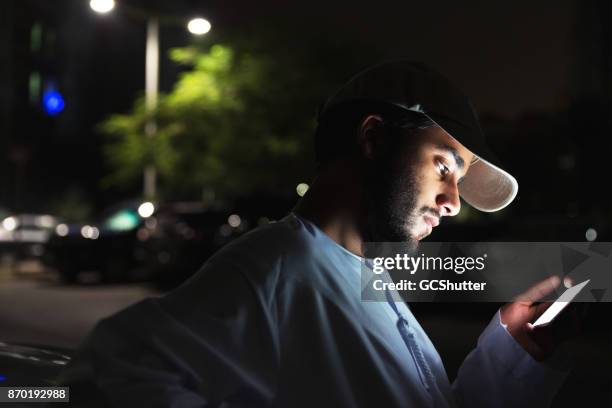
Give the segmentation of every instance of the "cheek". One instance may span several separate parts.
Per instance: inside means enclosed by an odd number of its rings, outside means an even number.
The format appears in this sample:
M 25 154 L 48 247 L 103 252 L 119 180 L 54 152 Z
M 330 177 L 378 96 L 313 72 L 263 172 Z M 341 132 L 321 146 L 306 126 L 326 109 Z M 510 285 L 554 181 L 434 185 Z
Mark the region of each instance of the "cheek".
M 421 210 L 425 207 L 431 207 L 435 202 L 435 193 L 430 189 L 426 188 L 422 188 L 417 195 L 417 209 Z
M 416 188 L 417 198 L 417 202 L 431 201 L 431 197 L 434 196 L 435 198 L 435 193 L 437 178 L 433 171 L 424 162 L 420 166 L 416 166 L 412 169 L 414 177 L 414 187 Z
M 440 185 L 439 177 L 431 172 L 427 172 L 421 173 L 420 177 L 415 179 L 416 187 L 416 210 L 419 211 L 425 208 L 437 208 L 437 197 L 439 193 Z

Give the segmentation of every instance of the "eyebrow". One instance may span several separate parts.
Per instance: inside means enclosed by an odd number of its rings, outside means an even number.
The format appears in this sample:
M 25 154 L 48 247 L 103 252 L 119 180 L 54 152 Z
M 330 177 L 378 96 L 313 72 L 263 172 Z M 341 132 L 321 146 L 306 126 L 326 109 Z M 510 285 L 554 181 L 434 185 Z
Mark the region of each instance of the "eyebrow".
M 456 163 L 456 165 L 459 169 L 463 169 L 465 167 L 465 163 L 462 157 L 461 157 L 456 149 L 450 146 L 446 145 L 438 145 L 437 148 L 444 151 L 449 152 L 453 157 Z

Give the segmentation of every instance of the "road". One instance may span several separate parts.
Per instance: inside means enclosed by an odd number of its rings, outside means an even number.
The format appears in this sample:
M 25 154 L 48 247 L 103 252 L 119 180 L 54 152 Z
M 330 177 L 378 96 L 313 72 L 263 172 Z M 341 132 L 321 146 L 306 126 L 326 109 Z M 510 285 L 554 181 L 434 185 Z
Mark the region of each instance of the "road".
M 121 309 L 146 297 L 159 295 L 158 292 L 145 285 L 134 284 L 118 285 L 62 285 L 51 279 L 35 279 L 29 277 L 20 279 L 5 279 L 0 284 L 0 341 L 50 345 L 60 347 L 73 349 L 78 345 L 99 319 L 106 317 Z

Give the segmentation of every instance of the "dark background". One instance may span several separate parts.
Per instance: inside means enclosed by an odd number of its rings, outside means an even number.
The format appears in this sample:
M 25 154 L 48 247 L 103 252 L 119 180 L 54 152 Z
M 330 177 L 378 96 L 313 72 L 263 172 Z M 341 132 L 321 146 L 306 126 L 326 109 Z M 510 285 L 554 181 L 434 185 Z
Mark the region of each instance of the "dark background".
M 596 228 L 601 239 L 608 229 L 604 211 L 608 208 L 606 189 L 607 160 L 610 148 L 608 109 L 610 105 L 610 30 L 606 22 L 612 11 L 605 1 L 475 2 L 377 2 L 315 2 L 301 3 L 267 2 L 175 1 L 124 1 L 149 11 L 174 16 L 206 15 L 215 25 L 208 42 L 246 37 L 284 38 L 284 42 L 269 41 L 270 47 L 284 47 L 289 56 L 297 48 L 313 48 L 313 58 L 320 42 L 350 43 L 354 52 L 339 83 L 370 63 L 393 57 L 406 57 L 427 62 L 454 80 L 473 99 L 491 143 L 510 172 L 518 178 L 521 190 L 516 202 L 502 216 L 511 212 L 526 217 L 555 218 L 548 223 L 575 223 Z M 0 149 L 2 156 L 0 174 L 0 206 L 17 211 L 47 211 L 68 192 L 76 191 L 97 210 L 140 191 L 101 189 L 100 180 L 107 172 L 100 148 L 103 140 L 95 126 L 112 113 L 127 112 L 144 87 L 144 21 L 118 13 L 101 17 L 92 12 L 84 0 L 51 1 L 5 1 L 0 7 L 1 24 L 0 47 Z M 161 26 L 161 91 L 170 91 L 180 69 L 165 58 L 168 48 L 189 44 L 191 37 L 182 26 Z M 66 100 L 66 109 L 55 118 L 44 115 L 37 97 L 29 95 L 28 82 L 31 72 L 39 72 L 43 84 L 56 83 Z M 30 36 L 34 23 L 42 27 L 42 42 L 38 51 L 31 51 Z M 550 239 L 583 240 L 583 227 L 578 235 Z M 335 61 L 323 57 L 317 62 L 324 66 Z M 314 116 L 315 106 L 305 116 Z
M 493 2 L 477 1 L 334 2 L 228 1 L 125 1 L 129 5 L 163 15 L 179 16 L 204 15 L 213 22 L 213 31 L 205 41 L 235 41 L 252 36 L 269 40 L 269 46 L 290 56 L 298 50 L 310 52 L 315 63 L 346 74 L 333 79 L 339 84 L 359 69 L 386 58 L 406 57 L 428 63 L 455 81 L 471 98 L 478 111 L 486 134 L 508 171 L 518 178 L 520 191 L 513 205 L 497 214 L 479 214 L 464 206 L 461 215 L 432 235 L 433 240 L 493 240 L 584 241 L 587 228 L 595 229 L 599 241 L 610 241 L 609 186 L 612 67 L 611 4 L 605 1 L 583 0 Z M 76 196 L 94 214 L 119 201 L 139 195 L 140 188 L 102 188 L 100 181 L 109 171 L 100 149 L 104 139 L 95 126 L 111 114 L 127 112 L 144 87 L 145 24 L 142 20 L 118 14 L 101 17 L 93 14 L 85 0 L 38 1 L 28 0 L 0 1 L 0 206 L 12 212 L 52 212 L 67 195 Z M 591 406 L 609 400 L 611 355 L 608 306 L 595 305 L 590 328 L 578 345 L 577 368 L 559 397 L 556 406 L 570 406 L 587 398 Z M 451 379 L 464 355 L 473 345 L 477 335 L 498 305 L 418 305 L 414 309 L 444 356 Z M 170 91 L 181 69 L 164 57 L 171 47 L 188 45 L 192 39 L 183 27 L 163 26 L 161 32 L 161 91 Z M 63 93 L 67 106 L 61 114 L 51 118 L 42 111 L 39 94 L 32 95 L 29 84 L 33 71 L 40 74 L 42 85 L 53 82 Z M 351 54 L 343 63 L 318 51 L 325 44 L 350 44 Z M 446 330 L 430 317 L 441 315 L 455 323 L 456 332 Z M 33 49 L 31 35 L 35 24 L 42 29 L 41 44 Z M 297 198 L 293 190 L 278 194 L 288 208 Z M 314 116 L 316 106 L 303 115 Z M 293 89 L 296 99 L 301 98 L 299 89 Z

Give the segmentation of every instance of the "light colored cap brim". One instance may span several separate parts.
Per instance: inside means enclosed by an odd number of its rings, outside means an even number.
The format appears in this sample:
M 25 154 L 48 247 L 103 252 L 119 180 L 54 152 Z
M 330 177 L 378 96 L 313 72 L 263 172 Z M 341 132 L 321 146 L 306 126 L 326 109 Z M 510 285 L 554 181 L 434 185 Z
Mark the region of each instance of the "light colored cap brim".
M 469 167 L 468 171 L 463 180 L 458 187 L 460 196 L 471 206 L 476 209 L 485 212 L 496 212 L 508 206 L 514 199 L 518 192 L 518 182 L 512 175 L 500 168 L 473 153 L 476 158 Z M 408 108 L 408 109 L 425 115 L 449 136 L 461 144 L 459 140 L 452 135 L 429 115 L 420 110 L 418 106 Z
M 505 171 L 481 158 L 477 158 L 479 159 L 471 165 L 463 180 L 459 185 L 459 192 L 461 197 L 471 206 L 483 212 L 494 212 L 502 209 L 510 204 L 514 199 L 518 192 L 518 182 L 514 177 Z

